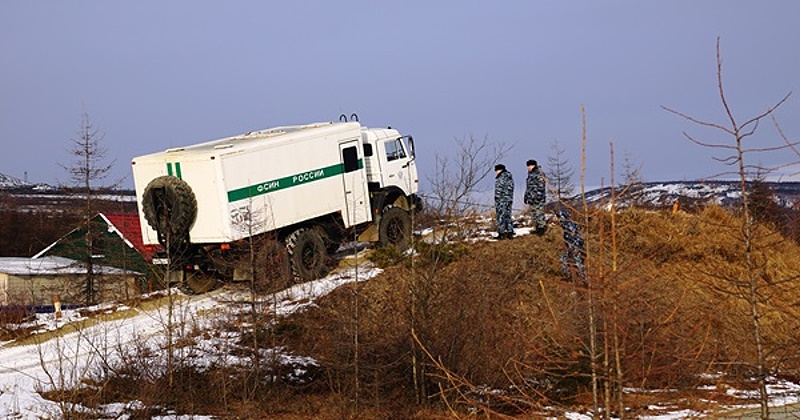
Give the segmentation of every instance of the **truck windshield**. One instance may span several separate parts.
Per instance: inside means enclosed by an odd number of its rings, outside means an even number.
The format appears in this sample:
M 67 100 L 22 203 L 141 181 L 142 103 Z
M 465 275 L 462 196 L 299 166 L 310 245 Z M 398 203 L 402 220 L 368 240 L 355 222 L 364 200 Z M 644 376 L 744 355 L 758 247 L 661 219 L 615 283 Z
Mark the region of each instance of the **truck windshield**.
M 385 146 L 387 159 L 389 161 L 407 157 L 403 143 L 402 138 L 398 138 L 394 140 L 385 142 Z

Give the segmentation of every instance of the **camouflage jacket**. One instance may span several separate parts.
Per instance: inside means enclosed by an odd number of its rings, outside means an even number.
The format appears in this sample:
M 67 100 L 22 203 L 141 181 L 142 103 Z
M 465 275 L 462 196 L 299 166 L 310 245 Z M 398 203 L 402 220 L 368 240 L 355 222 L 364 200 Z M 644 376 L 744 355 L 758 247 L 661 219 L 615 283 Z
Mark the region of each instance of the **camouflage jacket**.
M 537 165 L 533 170 L 528 172 L 526 183 L 526 188 L 523 200 L 525 204 L 544 204 L 546 196 L 545 181 L 544 176 Z
M 514 185 L 513 178 L 510 172 L 509 173 L 506 169 L 496 176 L 495 185 L 495 202 L 500 203 L 500 202 L 511 203 L 513 202 Z

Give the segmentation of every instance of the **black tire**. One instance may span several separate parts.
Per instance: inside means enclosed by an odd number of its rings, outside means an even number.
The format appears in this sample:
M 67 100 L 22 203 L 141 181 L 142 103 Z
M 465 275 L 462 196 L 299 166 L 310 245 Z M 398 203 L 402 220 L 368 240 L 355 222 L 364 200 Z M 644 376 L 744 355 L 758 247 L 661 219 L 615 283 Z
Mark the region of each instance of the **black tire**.
M 217 287 L 218 281 L 215 277 L 205 274 L 197 272 L 198 273 L 185 273 L 185 277 L 182 289 L 185 292 L 191 294 L 203 294 Z
M 326 251 L 328 256 L 334 255 L 339 249 L 342 243 L 342 239 L 340 234 L 332 234 L 322 229 L 318 229 L 317 231 L 320 235 L 325 245 Z
M 409 213 L 399 207 L 387 207 L 381 216 L 379 227 L 379 242 L 382 247 L 391 246 L 402 251 L 406 250 L 410 245 L 412 232 L 411 231 L 411 221 Z
M 320 278 L 326 275 L 328 271 L 328 256 L 326 250 L 325 244 L 321 236 L 315 229 L 305 228 L 301 228 L 290 234 L 286 239 L 286 246 L 288 253 L 292 274 L 296 281 L 308 281 Z
M 197 204 L 195 196 L 191 188 L 185 181 L 173 176 L 162 176 L 152 180 L 145 189 L 142 200 L 142 208 L 146 221 L 158 234 L 160 242 L 169 235 L 180 238 L 186 237 L 197 216 Z

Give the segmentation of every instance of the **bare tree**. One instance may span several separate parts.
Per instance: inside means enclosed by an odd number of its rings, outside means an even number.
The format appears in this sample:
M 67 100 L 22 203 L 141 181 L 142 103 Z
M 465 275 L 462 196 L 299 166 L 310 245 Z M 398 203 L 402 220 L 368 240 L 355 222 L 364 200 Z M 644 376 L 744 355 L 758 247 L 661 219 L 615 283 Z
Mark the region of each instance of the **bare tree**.
M 575 192 L 575 186 L 572 180 L 574 175 L 574 171 L 565 155 L 565 148 L 564 150 L 556 139 L 550 144 L 551 154 L 547 157 L 548 166 L 546 170 L 547 178 L 551 191 L 557 201 L 561 202 L 573 196 Z
M 636 205 L 640 205 L 643 197 L 644 188 L 641 170 L 641 164 L 637 164 L 632 155 L 629 151 L 624 152 L 622 172 L 624 183 L 622 186 L 620 194 L 621 201 Z
M 431 192 L 426 197 L 433 216 L 444 222 L 444 227 L 436 238 L 444 240 L 461 239 L 471 236 L 473 232 L 462 225 L 455 228 L 454 223 L 461 223 L 477 213 L 481 213 L 491 207 L 479 197 L 479 186 L 493 171 L 493 166 L 505 157 L 511 148 L 502 142 L 492 144 L 487 136 L 482 139 L 470 137 L 456 140 L 455 152 L 446 157 L 436 156 L 436 172 L 428 179 L 431 186 Z M 455 234 L 460 238 L 450 238 Z
M 87 112 L 82 113 L 77 138 L 71 139 L 71 146 L 68 150 L 73 159 L 70 164 L 61 166 L 70 174 L 70 180 L 76 191 L 84 195 L 85 203 L 82 217 L 86 230 L 84 238 L 84 258 L 82 262 L 86 268 L 86 279 L 84 285 L 84 301 L 88 305 L 97 303 L 98 288 L 93 258 L 94 253 L 103 251 L 97 248 L 102 245 L 99 240 L 100 234 L 91 222 L 95 214 L 95 198 L 98 187 L 97 183 L 105 179 L 109 174 L 113 166 L 114 161 L 107 163 L 107 150 L 102 144 L 105 135 L 99 131 L 92 122 Z
M 761 113 L 742 122 L 735 116 L 726 96 L 723 86 L 720 40 L 718 37 L 716 47 L 718 92 L 722 107 L 727 118 L 727 123 L 718 123 L 700 120 L 666 107 L 662 108 L 695 124 L 723 132 L 731 139 L 733 143 L 711 143 L 702 141 L 684 132 L 685 137 L 694 143 L 704 147 L 722 151 L 723 155 L 713 158 L 735 169 L 731 172 L 737 174 L 742 198 L 741 224 L 736 237 L 742 242 L 744 260 L 741 276 L 729 276 L 722 278 L 720 274 L 711 274 L 730 283 L 733 289 L 732 294 L 746 301 L 749 307 L 750 329 L 755 350 L 755 365 L 761 412 L 761 418 L 765 419 L 769 418 L 768 394 L 766 386 L 766 381 L 769 370 L 767 363 L 764 334 L 762 333 L 764 312 L 768 310 L 768 290 L 773 282 L 765 276 L 767 262 L 762 259 L 756 243 L 757 225 L 751 206 L 750 184 L 747 177 L 755 171 L 762 172 L 771 170 L 760 165 L 751 164 L 745 159 L 753 154 L 783 150 L 795 146 L 789 142 L 785 144 L 773 146 L 750 146 L 746 142 L 755 134 L 761 120 L 769 116 L 789 98 L 791 92 Z
M 405 277 L 405 283 L 410 299 L 410 332 L 412 376 L 417 403 L 427 402 L 428 394 L 427 383 L 429 379 L 423 348 L 431 337 L 427 333 L 425 326 L 430 315 L 436 290 L 437 273 L 447 264 L 447 255 L 453 254 L 453 243 L 458 244 L 472 237 L 479 228 L 476 217 L 492 208 L 480 196 L 479 186 L 493 173 L 493 166 L 504 158 L 511 148 L 502 143 L 491 143 L 488 137 L 481 139 L 471 136 L 456 140 L 454 151 L 446 156 L 436 156 L 436 172 L 429 179 L 431 192 L 425 195 L 427 211 L 434 220 L 434 231 L 430 241 L 421 241 L 414 244 L 418 254 L 424 254 L 427 266 L 426 270 L 418 270 L 414 258 Z

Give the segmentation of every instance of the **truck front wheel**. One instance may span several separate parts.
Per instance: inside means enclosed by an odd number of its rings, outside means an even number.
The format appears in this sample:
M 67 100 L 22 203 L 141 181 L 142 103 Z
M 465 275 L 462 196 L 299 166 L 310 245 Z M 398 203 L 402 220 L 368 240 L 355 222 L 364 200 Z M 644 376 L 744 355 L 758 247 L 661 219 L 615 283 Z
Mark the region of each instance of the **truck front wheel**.
M 286 239 L 286 246 L 290 260 L 293 277 L 298 281 L 308 281 L 320 278 L 327 274 L 328 258 L 324 241 L 321 236 L 315 229 L 305 228 L 301 228 L 290 234 Z
M 402 251 L 407 249 L 410 245 L 411 231 L 411 222 L 409 213 L 399 207 L 392 206 L 385 210 L 381 217 L 379 228 L 379 239 L 381 246 L 392 246 Z

